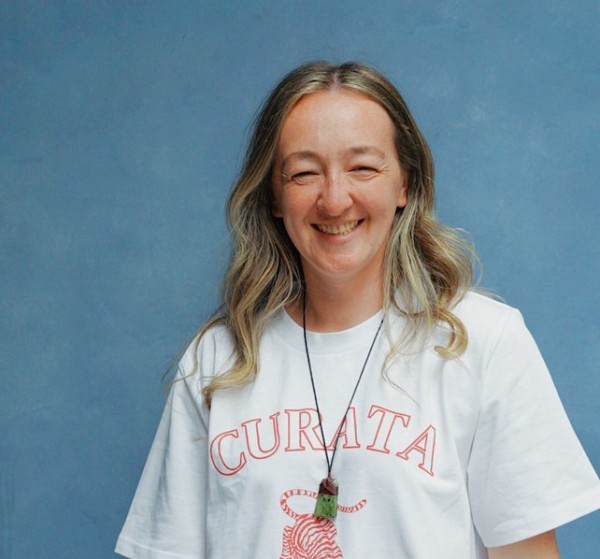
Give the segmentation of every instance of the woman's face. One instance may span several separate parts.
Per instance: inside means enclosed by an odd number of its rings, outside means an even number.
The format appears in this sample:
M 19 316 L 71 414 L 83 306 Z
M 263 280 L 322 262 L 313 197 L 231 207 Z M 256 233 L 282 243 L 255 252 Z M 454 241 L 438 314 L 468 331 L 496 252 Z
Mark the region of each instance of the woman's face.
M 282 219 L 288 235 L 300 254 L 306 280 L 329 281 L 349 280 L 370 281 L 382 279 L 384 256 L 396 210 L 407 204 L 407 177 L 400 166 L 395 146 L 395 131 L 391 119 L 381 106 L 364 95 L 342 89 L 312 93 L 299 101 L 284 123 L 278 144 L 273 173 L 273 216 Z

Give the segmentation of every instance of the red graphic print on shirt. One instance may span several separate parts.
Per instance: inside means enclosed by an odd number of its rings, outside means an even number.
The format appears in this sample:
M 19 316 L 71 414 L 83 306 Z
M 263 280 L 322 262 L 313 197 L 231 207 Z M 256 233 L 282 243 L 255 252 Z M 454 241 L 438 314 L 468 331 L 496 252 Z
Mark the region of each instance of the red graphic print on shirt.
M 296 496 L 306 496 L 316 499 L 318 496 L 316 492 L 298 489 L 294 489 L 283 493 L 280 502 L 282 508 L 286 514 L 296 521 L 293 526 L 288 526 L 284 528 L 281 559 L 343 559 L 343 553 L 335 541 L 337 531 L 334 524 L 331 520 L 323 518 L 316 518 L 312 513 L 306 514 L 298 514 L 287 504 L 288 498 Z M 338 506 L 338 512 L 353 513 L 362 509 L 368 501 L 364 499 L 352 507 Z

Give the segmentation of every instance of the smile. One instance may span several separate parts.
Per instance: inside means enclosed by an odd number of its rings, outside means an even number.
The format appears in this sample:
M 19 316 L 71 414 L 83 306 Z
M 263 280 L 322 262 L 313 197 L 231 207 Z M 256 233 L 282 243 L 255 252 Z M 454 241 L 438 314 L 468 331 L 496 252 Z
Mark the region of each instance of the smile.
M 319 231 L 326 234 L 331 235 L 346 235 L 352 232 L 359 224 L 361 220 L 357 220 L 345 224 L 339 225 L 335 225 L 315 224 L 315 228 Z

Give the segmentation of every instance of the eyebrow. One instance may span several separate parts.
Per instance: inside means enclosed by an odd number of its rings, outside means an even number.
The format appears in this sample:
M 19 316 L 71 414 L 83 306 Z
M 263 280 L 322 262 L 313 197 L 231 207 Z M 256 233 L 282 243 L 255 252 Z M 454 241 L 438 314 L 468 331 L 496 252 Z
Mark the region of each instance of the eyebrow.
M 348 150 L 351 154 L 358 155 L 366 154 L 375 155 L 381 159 L 385 159 L 385 153 L 378 148 L 374 146 L 364 145 L 366 146 L 359 146 L 353 147 Z
M 319 159 L 316 153 L 309 150 L 300 151 L 294 152 L 288 155 L 283 159 L 282 158 L 281 165 L 283 169 L 289 161 L 296 159 L 304 160 L 309 159 Z

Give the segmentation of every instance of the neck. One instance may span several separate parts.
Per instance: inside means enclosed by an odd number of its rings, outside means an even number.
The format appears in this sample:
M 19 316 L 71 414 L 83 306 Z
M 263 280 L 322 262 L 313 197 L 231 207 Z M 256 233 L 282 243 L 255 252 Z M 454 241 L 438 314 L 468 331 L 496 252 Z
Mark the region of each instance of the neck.
M 306 277 L 306 326 L 308 330 L 315 332 L 331 332 L 345 330 L 363 322 L 376 314 L 383 307 L 383 286 L 381 281 L 369 283 L 360 287 L 356 286 L 353 282 L 339 282 L 335 284 L 327 284 L 311 281 Z M 298 324 L 302 325 L 302 301 L 298 301 L 287 309 L 289 314 Z

